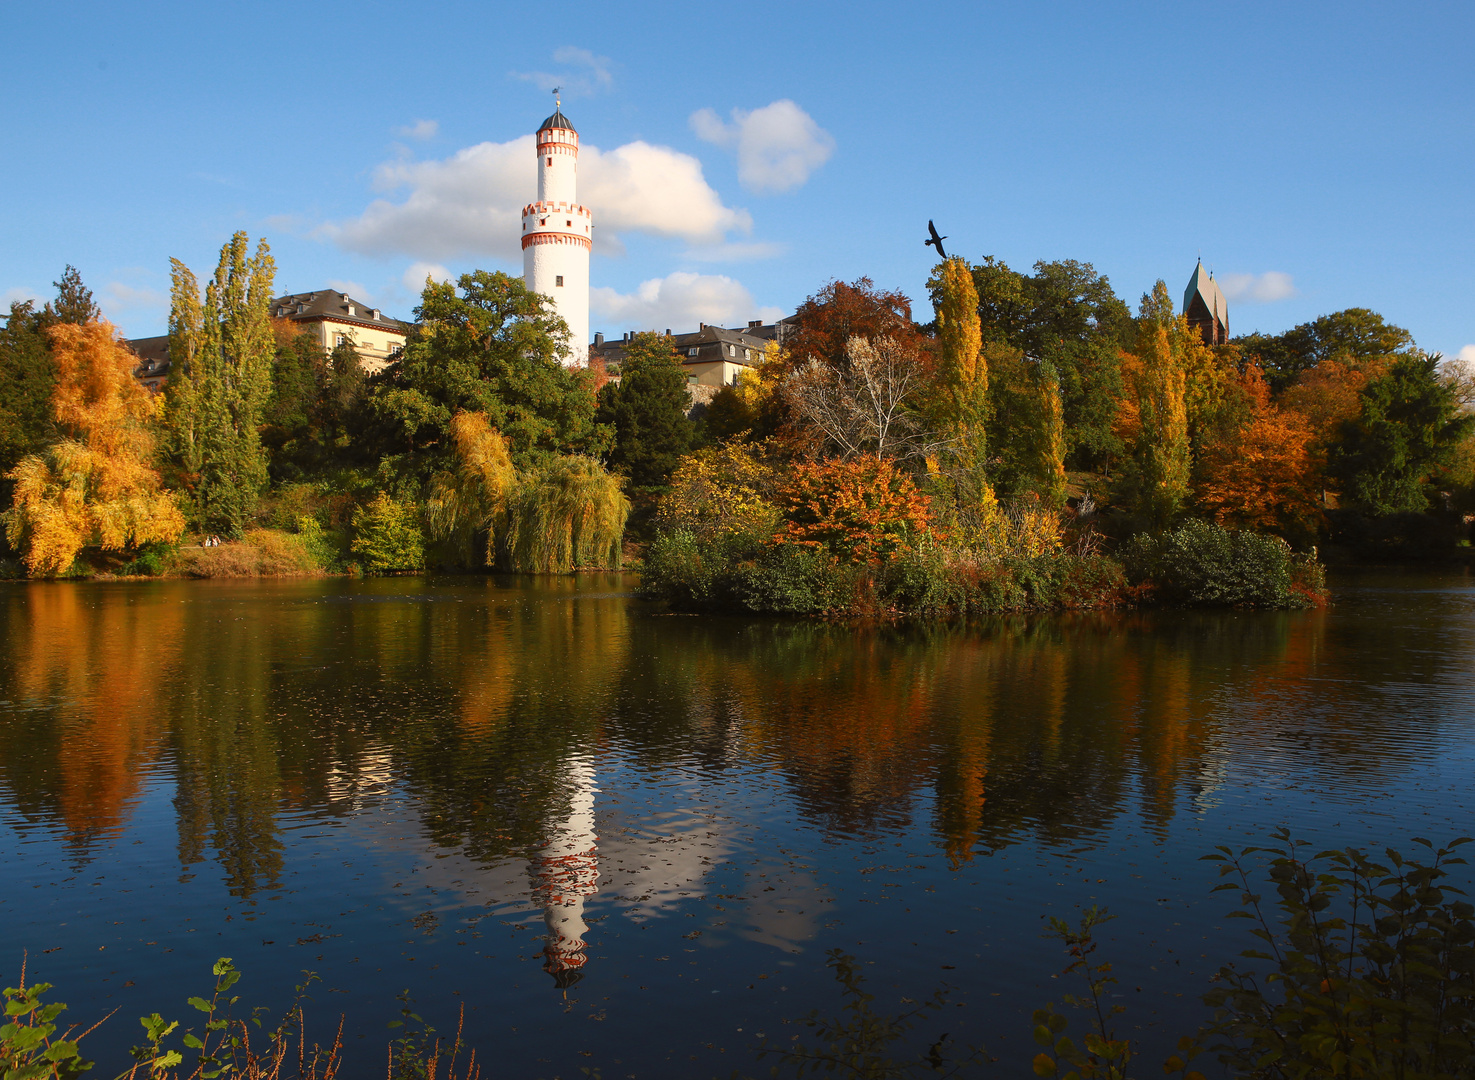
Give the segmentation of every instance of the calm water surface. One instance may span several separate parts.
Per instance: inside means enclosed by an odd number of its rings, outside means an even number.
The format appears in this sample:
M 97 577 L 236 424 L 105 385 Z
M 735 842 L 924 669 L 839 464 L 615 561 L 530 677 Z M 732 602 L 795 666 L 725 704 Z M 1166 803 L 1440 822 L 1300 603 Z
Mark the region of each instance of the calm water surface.
M 1059 946 L 1040 937 L 1045 917 L 1100 902 L 1119 915 L 1106 934 L 1130 1028 L 1156 1049 L 1197 1023 L 1206 976 L 1248 944 L 1200 855 L 1218 843 L 1251 844 L 1282 823 L 1320 845 L 1393 845 L 1472 832 L 1470 785 L 1475 747 L 1475 582 L 1457 574 L 1347 578 L 1331 611 L 1293 614 L 1169 613 L 1008 621 L 964 630 L 899 631 L 661 615 L 630 595 L 631 579 L 610 576 L 537 584 L 480 579 L 9 585 L 0 590 L 0 974 L 12 986 L 23 954 L 80 1019 L 120 1009 L 89 1041 L 104 1076 L 141 1032 L 134 1018 L 153 1009 L 188 1020 L 184 997 L 206 991 L 215 957 L 234 957 L 244 1001 L 283 1007 L 303 968 L 320 973 L 308 1019 L 324 1039 L 343 1012 L 355 1076 L 378 1071 L 400 990 L 442 1031 L 465 1003 L 469 1039 L 504 1077 L 687 1077 L 758 1071 L 747 1050 L 762 1033 L 787 1039 L 785 1020 L 836 1003 L 825 955 L 836 947 L 857 955 L 885 1008 L 953 983 L 956 1002 L 924 1032 L 982 1041 L 1015 1073 L 1028 1070 L 1030 1010 L 1066 992 Z

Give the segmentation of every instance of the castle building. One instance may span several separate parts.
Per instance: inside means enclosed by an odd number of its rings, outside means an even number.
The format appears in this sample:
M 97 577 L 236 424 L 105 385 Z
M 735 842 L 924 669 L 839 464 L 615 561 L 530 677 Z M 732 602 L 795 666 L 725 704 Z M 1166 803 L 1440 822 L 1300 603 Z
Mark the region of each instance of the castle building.
M 343 343 L 351 344 L 358 353 L 364 371 L 371 374 L 382 369 L 403 349 L 410 325 L 386 315 L 378 308 L 367 307 L 340 291 L 325 289 L 306 293 L 288 295 L 272 299 L 269 305 L 269 317 L 293 323 L 297 332 L 310 332 L 327 353 Z M 167 335 L 130 340 L 128 344 L 141 360 L 133 374 L 150 391 L 158 392 L 167 383 L 171 366 Z
M 1219 345 L 1228 343 L 1227 302 L 1222 292 L 1210 273 L 1206 275 L 1200 260 L 1188 284 L 1184 297 L 1184 311 L 1191 326 L 1199 331 L 1206 345 Z
M 589 340 L 589 265 L 592 246 L 592 213 L 577 202 L 578 133 L 561 111 L 561 102 L 557 102 L 555 112 L 540 124 L 536 137 L 538 160 L 538 200 L 523 208 L 522 242 L 526 288 L 551 299 L 556 313 L 563 318 L 570 332 L 568 351 L 562 359 L 566 366 L 584 366 Z

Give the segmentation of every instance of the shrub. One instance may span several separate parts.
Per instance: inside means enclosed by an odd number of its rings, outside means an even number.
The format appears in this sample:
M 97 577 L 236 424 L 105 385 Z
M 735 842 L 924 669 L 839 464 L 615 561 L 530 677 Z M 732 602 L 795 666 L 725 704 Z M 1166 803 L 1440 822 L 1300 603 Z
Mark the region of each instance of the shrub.
M 1301 608 L 1320 602 L 1324 588 L 1314 553 L 1299 558 L 1281 538 L 1254 533 L 1234 531 L 1201 520 L 1190 520 L 1175 529 L 1157 535 L 1139 534 L 1126 545 L 1122 556 L 1132 579 L 1153 584 L 1166 601 L 1194 606 L 1219 606 L 1265 608 Z
M 929 531 L 931 523 L 928 498 L 917 490 L 910 477 L 885 459 L 866 456 L 845 460 L 799 463 L 777 491 L 777 501 L 785 517 L 783 537 L 793 545 L 824 551 L 844 562 L 879 564 Z
M 370 573 L 384 573 L 419 570 L 424 568 L 424 537 L 420 526 L 418 508 L 412 503 L 398 501 L 382 491 L 367 506 L 359 508 L 353 516 L 354 537 L 351 544 L 351 551 L 361 557 L 366 571 Z
M 119 568 L 116 573 L 125 576 L 162 576 L 172 568 L 176 560 L 178 548 L 176 543 L 153 542 L 141 546 L 135 553 L 133 559 Z

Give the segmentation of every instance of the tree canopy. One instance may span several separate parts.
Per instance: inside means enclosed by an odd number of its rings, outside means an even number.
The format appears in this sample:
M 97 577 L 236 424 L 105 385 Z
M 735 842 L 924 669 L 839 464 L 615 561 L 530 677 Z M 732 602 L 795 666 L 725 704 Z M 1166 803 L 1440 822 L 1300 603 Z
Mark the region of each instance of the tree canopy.
M 1379 314 L 1364 308 L 1349 308 L 1299 325 L 1279 335 L 1250 334 L 1234 339 L 1244 355 L 1257 358 L 1273 391 L 1280 392 L 1300 375 L 1329 360 L 1354 367 L 1404 351 L 1413 345 L 1412 335 L 1405 329 L 1389 323 Z
M 452 418 L 460 411 L 480 412 L 510 442 L 513 459 L 521 466 L 560 452 L 602 453 L 609 444 L 609 430 L 594 423 L 595 404 L 587 370 L 565 368 L 557 357 L 568 330 L 545 297 L 527 290 L 523 282 L 504 273 L 477 271 L 461 276 L 456 283 L 428 281 L 415 312 L 419 324 L 399 358 L 371 380 L 370 400 L 389 449 L 446 448 Z
M 627 476 L 636 487 L 665 486 L 680 457 L 691 448 L 695 427 L 685 414 L 689 403 L 688 378 L 669 337 L 652 333 L 633 334 L 621 366 L 621 381 L 609 383 L 599 391 L 596 421 L 614 429 L 614 444 L 608 459 L 610 466 Z

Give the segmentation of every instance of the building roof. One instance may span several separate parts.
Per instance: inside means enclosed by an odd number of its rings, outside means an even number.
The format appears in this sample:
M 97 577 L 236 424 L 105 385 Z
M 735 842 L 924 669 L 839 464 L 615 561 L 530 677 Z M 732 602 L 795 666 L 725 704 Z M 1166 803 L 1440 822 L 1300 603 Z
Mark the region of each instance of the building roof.
M 329 289 L 299 294 L 290 294 L 270 300 L 270 314 L 274 317 L 291 319 L 299 322 L 326 319 L 403 333 L 408 330 L 409 324 L 384 315 L 380 309 L 369 307 L 336 290 Z
M 1205 313 L 1217 320 L 1227 334 L 1227 301 L 1211 274 L 1206 273 L 1200 261 L 1196 267 L 1185 292 L 1183 310 L 1192 320 L 1195 296 L 1201 300 Z
M 540 131 L 550 129 L 565 129 L 577 133 L 570 121 L 566 118 L 558 107 L 553 114 L 543 121 L 537 130 Z
M 722 361 L 751 366 L 760 360 L 768 344 L 780 334 L 780 327 L 788 325 L 788 320 L 782 320 L 777 324 L 764 324 L 754 320 L 746 328 L 732 330 L 703 323 L 696 332 L 666 335 L 684 365 L 695 365 Z M 601 334 L 592 348 L 608 363 L 618 363 L 623 360 L 630 334 L 618 339 L 604 340 Z

